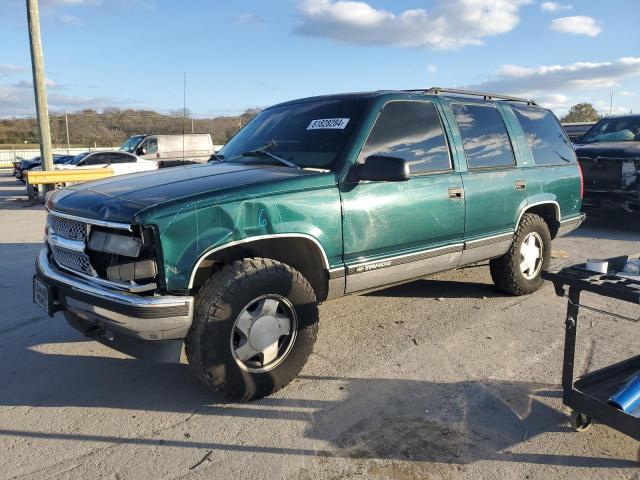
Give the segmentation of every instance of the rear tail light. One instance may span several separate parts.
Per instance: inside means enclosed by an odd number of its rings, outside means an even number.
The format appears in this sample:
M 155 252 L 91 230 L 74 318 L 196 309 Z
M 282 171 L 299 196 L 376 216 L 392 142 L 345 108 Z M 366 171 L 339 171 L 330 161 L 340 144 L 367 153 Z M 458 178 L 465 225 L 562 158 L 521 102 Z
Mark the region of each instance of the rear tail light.
M 584 197 L 584 177 L 583 173 L 582 168 L 579 162 L 577 164 L 579 172 L 580 182 L 580 198 L 583 199 Z

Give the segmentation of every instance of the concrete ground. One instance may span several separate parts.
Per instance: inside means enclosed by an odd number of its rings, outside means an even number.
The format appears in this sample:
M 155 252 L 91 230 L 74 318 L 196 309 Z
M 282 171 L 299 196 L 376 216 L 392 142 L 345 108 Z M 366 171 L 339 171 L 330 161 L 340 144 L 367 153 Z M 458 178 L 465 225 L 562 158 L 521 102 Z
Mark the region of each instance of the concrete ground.
M 87 340 L 68 326 L 59 314 L 49 319 L 31 303 L 31 280 L 34 258 L 43 238 L 44 208 L 19 199 L 23 187 L 5 174 L 0 178 L 0 451 L 0 479 L 91 478 L 127 479 L 156 478 L 222 479 L 453 478 L 640 478 L 637 460 L 638 442 L 599 424 L 580 434 L 568 427 L 568 409 L 562 405 L 560 383 L 566 300 L 556 297 L 550 284 L 528 297 L 509 297 L 494 291 L 486 265 L 448 272 L 370 294 L 339 299 L 321 306 L 321 327 L 314 353 L 298 379 L 272 397 L 248 404 L 230 404 L 198 383 L 186 365 L 149 365 Z M 639 325 L 587 312 L 580 318 L 576 370 L 581 373 L 636 354 L 640 348 Z M 592 220 L 570 237 L 554 243 L 570 255 L 557 263 L 640 251 L 638 219 L 616 222 Z M 638 316 L 638 310 L 595 297 L 584 299 L 594 306 Z

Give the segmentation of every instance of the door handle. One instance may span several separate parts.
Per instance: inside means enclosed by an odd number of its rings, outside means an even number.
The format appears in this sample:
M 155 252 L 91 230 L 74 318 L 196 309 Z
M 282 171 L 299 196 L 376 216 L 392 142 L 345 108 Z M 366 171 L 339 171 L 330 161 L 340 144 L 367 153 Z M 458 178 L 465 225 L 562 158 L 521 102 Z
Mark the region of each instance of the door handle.
M 449 187 L 448 190 L 448 194 L 450 199 L 463 199 L 464 197 L 464 189 L 459 187 Z
M 522 180 L 519 180 L 515 182 L 515 189 L 518 190 L 522 190 L 526 189 L 526 182 Z

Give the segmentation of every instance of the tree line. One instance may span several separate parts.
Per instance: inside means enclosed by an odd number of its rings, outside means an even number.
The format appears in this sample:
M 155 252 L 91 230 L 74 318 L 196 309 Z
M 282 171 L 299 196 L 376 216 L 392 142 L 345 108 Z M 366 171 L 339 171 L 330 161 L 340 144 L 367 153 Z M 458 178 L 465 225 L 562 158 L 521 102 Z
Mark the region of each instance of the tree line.
M 118 146 L 129 136 L 143 133 L 166 134 L 199 133 L 211 134 L 214 144 L 224 144 L 243 126 L 258 113 L 260 109 L 249 109 L 240 115 L 209 118 L 193 118 L 188 110 L 183 113 L 181 109 L 164 114 L 149 110 L 106 108 L 101 112 L 89 109 L 66 114 L 50 114 L 51 133 L 53 145 L 63 147 L 67 145 L 67 124 L 70 145 L 87 147 L 94 146 Z M 38 131 L 35 118 L 8 118 L 0 120 L 0 144 L 15 145 L 38 143 Z
M 151 110 L 121 109 L 113 107 L 99 111 L 87 109 L 65 115 L 52 113 L 50 117 L 52 141 L 55 147 L 64 147 L 67 143 L 67 124 L 70 145 L 83 147 L 98 146 L 118 146 L 128 137 L 135 134 L 148 133 L 160 134 L 205 133 L 211 134 L 214 144 L 224 144 L 243 126 L 260 111 L 256 108 L 247 110 L 240 115 L 209 118 L 193 118 L 189 111 L 176 110 L 163 114 Z M 9 145 L 38 144 L 38 131 L 35 118 L 8 118 L 0 120 L 0 144 Z M 561 118 L 561 122 L 594 122 L 602 118 L 591 103 L 581 103 L 573 106 L 565 116 Z

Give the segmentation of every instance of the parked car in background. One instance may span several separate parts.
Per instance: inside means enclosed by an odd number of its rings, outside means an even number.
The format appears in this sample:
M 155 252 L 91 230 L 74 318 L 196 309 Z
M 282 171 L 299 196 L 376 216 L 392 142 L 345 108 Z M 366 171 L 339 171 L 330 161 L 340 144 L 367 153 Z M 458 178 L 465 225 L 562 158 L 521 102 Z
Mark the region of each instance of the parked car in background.
M 41 159 L 39 156 L 32 159 L 28 160 L 23 159 L 18 162 L 14 162 L 14 176 L 19 180 L 24 181 L 24 172 L 28 171 L 41 166 L 42 164 Z M 53 154 L 53 161 L 54 165 L 61 165 L 67 163 L 75 157 L 72 155 L 65 155 Z
M 78 185 L 55 193 L 48 200 L 48 231 L 46 244 L 38 255 L 33 300 L 47 312 L 62 311 L 70 325 L 112 347 L 137 355 L 156 354 L 165 361 L 179 361 L 184 340 L 187 358 L 202 382 L 234 399 L 248 400 L 271 394 L 291 381 L 305 364 L 317 337 L 319 302 L 415 279 L 433 273 L 488 260 L 496 288 L 513 295 L 530 294 L 542 286 L 541 271 L 549 265 L 552 240 L 581 225 L 581 178 L 572 145 L 553 113 L 525 99 L 453 90 L 432 89 L 420 91 L 382 91 L 308 98 L 284 103 L 263 110 L 220 151 L 217 161 Z
M 120 151 L 134 154 L 143 159 L 157 161 L 160 168 L 178 165 L 207 162 L 214 152 L 213 143 L 210 134 L 158 135 L 144 134 L 129 137 L 120 147 Z
M 158 168 L 157 162 L 149 160 L 145 160 L 129 153 L 116 151 L 112 152 L 108 151 L 100 151 L 98 152 L 85 152 L 77 155 L 67 162 L 55 165 L 55 170 L 78 169 L 89 169 L 110 167 L 114 171 L 114 176 L 117 175 L 154 170 Z M 33 170 L 41 170 L 41 167 L 37 167 Z
M 580 143 L 575 145 L 575 150 L 584 175 L 584 210 L 594 213 L 640 213 L 640 115 L 628 115 L 604 118 L 598 122 L 580 139 Z
M 575 143 L 596 123 L 594 122 L 576 122 L 572 123 L 561 123 L 567 134 L 572 142 Z

